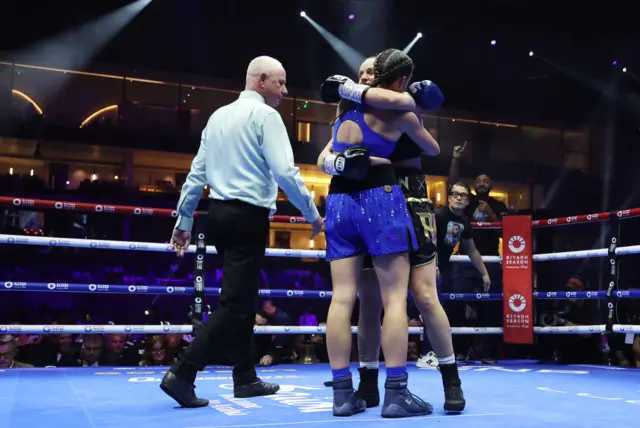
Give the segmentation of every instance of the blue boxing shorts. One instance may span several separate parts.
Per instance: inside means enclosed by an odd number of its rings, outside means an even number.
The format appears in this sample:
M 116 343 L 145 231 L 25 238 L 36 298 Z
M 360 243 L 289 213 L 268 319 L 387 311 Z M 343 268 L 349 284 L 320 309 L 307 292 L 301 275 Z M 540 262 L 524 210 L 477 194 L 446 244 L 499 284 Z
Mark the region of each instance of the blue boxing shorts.
M 402 189 L 399 185 L 386 185 L 356 192 L 342 193 L 329 193 L 326 200 L 325 232 L 327 245 L 326 260 L 331 261 L 368 253 L 373 257 L 397 253 L 415 251 L 418 247 L 416 235 Z
M 427 194 L 426 183 L 424 174 L 416 173 L 411 171 L 407 172 L 401 170 L 397 171 L 400 186 L 406 199 L 413 229 L 416 235 L 418 243 L 418 249 L 410 252 L 410 264 L 413 269 L 433 263 L 436 259 L 437 234 L 435 216 L 433 202 L 427 198 Z M 373 265 L 371 257 L 367 256 L 364 262 L 363 269 L 373 269 Z

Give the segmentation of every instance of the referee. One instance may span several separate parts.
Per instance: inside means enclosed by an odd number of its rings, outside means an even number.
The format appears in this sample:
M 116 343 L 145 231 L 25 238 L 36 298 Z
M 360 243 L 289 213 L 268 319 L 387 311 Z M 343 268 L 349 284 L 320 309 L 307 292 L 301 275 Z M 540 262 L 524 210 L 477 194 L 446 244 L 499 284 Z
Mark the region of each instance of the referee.
M 322 231 L 323 221 L 294 161 L 293 154 L 286 129 L 280 115 L 275 109 L 286 94 L 286 73 L 281 63 L 273 58 L 262 56 L 250 61 L 247 72 L 245 89 L 236 101 L 215 111 L 211 116 L 202 134 L 201 144 L 185 183 L 177 206 L 178 218 L 170 243 L 181 258 L 190 243 L 194 212 L 206 183 L 210 188 L 209 235 L 224 263 L 219 308 L 211 314 L 202 329 L 161 382 L 161 389 L 184 407 L 204 407 L 209 401 L 195 396 L 194 385 L 197 372 L 203 370 L 215 351 L 223 350 L 231 354 L 235 365 L 233 369 L 234 397 L 245 398 L 275 394 L 280 385 L 262 382 L 257 376 L 250 353 L 261 272 L 270 228 L 269 216 L 275 212 L 278 186 L 284 190 L 290 200 L 313 226 L 313 238 Z

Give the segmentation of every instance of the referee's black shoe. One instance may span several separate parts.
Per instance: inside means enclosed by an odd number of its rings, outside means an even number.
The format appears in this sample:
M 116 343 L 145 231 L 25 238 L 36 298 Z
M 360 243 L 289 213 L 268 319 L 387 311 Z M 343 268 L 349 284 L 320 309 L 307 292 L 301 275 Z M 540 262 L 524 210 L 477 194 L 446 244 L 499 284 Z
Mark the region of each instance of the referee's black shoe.
M 161 382 L 160 388 L 183 407 L 188 408 L 196 408 L 208 406 L 209 400 L 200 398 L 195 395 L 195 386 L 191 384 L 172 373 L 168 371 Z

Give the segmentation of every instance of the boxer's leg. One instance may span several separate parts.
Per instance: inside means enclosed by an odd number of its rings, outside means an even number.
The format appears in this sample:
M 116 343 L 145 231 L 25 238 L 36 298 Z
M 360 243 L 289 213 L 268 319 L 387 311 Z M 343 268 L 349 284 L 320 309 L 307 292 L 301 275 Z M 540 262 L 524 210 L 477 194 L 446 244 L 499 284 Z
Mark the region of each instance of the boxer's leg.
M 407 293 L 410 271 L 408 251 L 417 248 L 416 238 L 407 209 L 403 193 L 399 186 L 386 186 L 369 190 L 367 201 L 376 201 L 362 206 L 363 215 L 360 224 L 363 238 L 371 255 L 380 285 L 384 312 L 382 331 L 382 346 L 385 357 L 387 376 L 385 384 L 385 398 L 382 410 L 382 417 L 406 417 L 430 414 L 433 409 L 431 405 L 410 393 L 407 387 L 408 379 L 406 364 L 408 341 L 408 323 L 406 311 Z M 367 220 L 372 218 L 378 219 L 375 223 Z
M 357 393 L 360 398 L 364 399 L 368 407 L 375 407 L 379 405 L 378 376 L 379 372 L 378 368 L 381 343 L 381 324 L 382 302 L 379 285 L 371 259 L 368 256 L 358 284 L 359 304 L 358 333 L 357 334 L 358 350 L 360 365 L 359 371 L 360 375 L 360 381 Z
M 452 412 L 459 412 L 464 410 L 466 402 L 463 394 L 453 347 L 451 329 L 448 318 L 439 299 L 436 280 L 436 274 L 435 251 L 429 255 L 427 249 L 427 254 L 421 259 L 418 254 L 414 254 L 412 260 L 414 266 L 411 271 L 410 287 L 416 305 L 422 316 L 426 332 L 438 358 L 439 368 L 442 378 L 445 396 L 444 410 Z M 419 265 L 421 261 L 426 264 Z
M 333 293 L 327 317 L 326 336 L 327 351 L 333 376 L 333 416 L 348 416 L 365 411 L 366 403 L 357 397 L 354 390 L 349 366 L 350 362 L 352 338 L 351 327 L 351 317 L 356 298 L 358 283 L 365 252 L 365 246 L 352 220 L 352 215 L 355 211 L 353 198 L 347 194 L 330 194 L 327 198 L 327 212 L 325 224 L 325 231 L 327 242 L 327 259 L 330 263 L 333 288 Z

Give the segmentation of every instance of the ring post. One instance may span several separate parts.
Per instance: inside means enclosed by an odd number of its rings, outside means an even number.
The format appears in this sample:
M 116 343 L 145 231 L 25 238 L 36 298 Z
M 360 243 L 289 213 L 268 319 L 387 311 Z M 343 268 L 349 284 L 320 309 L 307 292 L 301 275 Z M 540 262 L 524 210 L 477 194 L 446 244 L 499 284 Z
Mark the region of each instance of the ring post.
M 206 242 L 205 229 L 204 225 L 207 218 L 203 219 L 197 219 L 195 223 L 196 235 L 195 244 L 196 242 L 195 262 L 194 275 L 194 303 L 191 317 L 191 321 L 193 328 L 193 334 L 196 335 L 203 326 L 203 311 L 205 290 L 204 289 L 204 277 L 205 273 L 204 266 L 204 261 L 206 253 Z
M 607 305 L 607 310 L 606 333 L 611 333 L 613 332 L 612 328 L 616 320 L 614 319 L 616 312 L 618 302 L 614 291 L 618 289 L 618 273 L 619 269 L 618 264 L 618 256 L 616 253 L 620 240 L 620 234 L 619 219 L 616 212 L 612 212 L 609 216 L 609 223 L 610 227 L 608 241 L 608 259 L 609 263 L 608 270 L 608 277 L 609 281 L 606 293 Z

